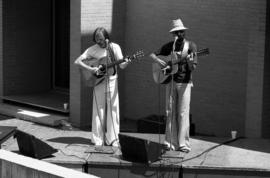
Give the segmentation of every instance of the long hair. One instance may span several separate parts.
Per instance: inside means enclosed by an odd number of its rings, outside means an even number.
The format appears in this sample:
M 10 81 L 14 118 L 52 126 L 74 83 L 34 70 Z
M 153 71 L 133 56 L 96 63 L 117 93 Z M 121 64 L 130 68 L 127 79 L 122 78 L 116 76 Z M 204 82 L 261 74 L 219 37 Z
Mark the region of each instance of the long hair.
M 97 34 L 102 34 L 105 38 L 106 39 L 110 40 L 109 34 L 105 28 L 103 27 L 100 27 L 96 28 L 96 29 L 93 34 L 93 40 L 96 44 L 96 39 L 95 38 Z

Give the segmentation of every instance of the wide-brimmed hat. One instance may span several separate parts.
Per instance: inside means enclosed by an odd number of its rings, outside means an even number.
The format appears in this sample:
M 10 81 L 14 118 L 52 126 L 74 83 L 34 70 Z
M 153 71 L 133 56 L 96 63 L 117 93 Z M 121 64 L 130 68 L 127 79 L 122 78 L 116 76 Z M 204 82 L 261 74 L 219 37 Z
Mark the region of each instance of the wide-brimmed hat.
M 177 20 L 172 20 L 172 28 L 169 32 L 171 33 L 175 31 L 184 30 L 189 29 L 185 27 L 182 22 L 181 19 L 175 19 Z

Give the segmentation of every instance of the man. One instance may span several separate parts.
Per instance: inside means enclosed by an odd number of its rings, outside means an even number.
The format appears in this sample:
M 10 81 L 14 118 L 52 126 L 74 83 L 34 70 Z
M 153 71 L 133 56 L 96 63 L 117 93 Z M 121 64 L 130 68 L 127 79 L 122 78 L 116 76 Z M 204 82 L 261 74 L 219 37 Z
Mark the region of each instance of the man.
M 118 135 L 120 130 L 119 107 L 118 83 L 117 76 L 117 70 L 116 66 L 111 68 L 103 67 L 101 66 L 115 62 L 117 60 L 123 60 L 123 55 L 120 47 L 118 44 L 108 41 L 110 40 L 109 35 L 105 28 L 100 27 L 95 30 L 93 36 L 93 40 L 95 44 L 91 46 L 81 55 L 75 60 L 75 64 L 88 71 L 94 76 L 98 76 L 95 80 L 102 79 L 100 82 L 95 84 L 93 91 L 93 98 L 92 121 L 92 136 L 91 140 L 96 146 L 109 145 L 113 146 L 118 147 L 119 145 Z M 119 65 L 122 69 L 126 67 L 130 60 L 126 57 L 124 62 Z M 91 60 L 93 65 L 86 65 L 83 61 L 89 59 L 91 64 Z
M 150 56 L 160 67 L 164 73 L 164 75 L 168 75 L 170 80 L 166 87 L 166 111 L 167 117 L 165 137 L 165 141 L 164 143 L 167 149 L 180 151 L 188 153 L 191 149 L 189 138 L 189 129 L 190 125 L 189 116 L 190 109 L 191 87 L 193 86 L 192 79 L 192 71 L 196 68 L 197 62 L 197 58 L 196 54 L 197 48 L 195 43 L 185 39 L 185 33 L 187 29 L 182 23 L 181 19 L 177 19 L 172 21 L 172 28 L 169 32 L 171 33 L 174 40 L 169 42 L 165 44 L 158 50 L 150 54 Z M 161 56 L 167 56 L 171 58 L 170 61 L 163 60 Z M 175 72 L 172 72 L 173 68 L 177 68 Z

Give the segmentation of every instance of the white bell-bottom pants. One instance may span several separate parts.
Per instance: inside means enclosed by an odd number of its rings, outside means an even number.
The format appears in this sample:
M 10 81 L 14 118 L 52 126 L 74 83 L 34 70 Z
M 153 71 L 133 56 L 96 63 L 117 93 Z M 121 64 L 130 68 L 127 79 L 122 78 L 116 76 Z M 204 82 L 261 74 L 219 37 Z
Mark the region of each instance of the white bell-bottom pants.
M 189 138 L 189 133 L 190 123 L 189 119 L 190 109 L 191 87 L 194 85 L 191 83 L 178 83 L 172 82 L 174 83 L 169 83 L 166 87 L 166 110 L 167 118 L 166 125 L 165 140 L 165 144 L 170 147 L 171 145 L 172 149 L 185 149 L 190 151 L 191 150 Z
M 105 144 L 109 145 L 111 144 L 114 146 L 119 146 L 118 135 L 120 130 L 119 104 L 118 86 L 117 75 L 108 77 L 110 78 L 106 79 L 101 83 L 94 87 L 93 92 L 93 99 L 92 122 L 92 136 L 91 141 L 96 145 L 101 145 Z

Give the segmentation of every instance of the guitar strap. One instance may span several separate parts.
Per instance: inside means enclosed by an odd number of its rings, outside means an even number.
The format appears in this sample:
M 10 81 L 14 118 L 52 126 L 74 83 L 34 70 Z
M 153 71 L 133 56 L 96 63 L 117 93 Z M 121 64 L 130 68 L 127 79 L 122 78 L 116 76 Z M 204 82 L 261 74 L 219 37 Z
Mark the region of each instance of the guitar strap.
M 184 59 L 188 54 L 189 46 L 189 42 L 185 40 L 184 41 L 184 45 L 182 51 L 180 51 L 173 53 L 174 49 L 172 52 L 174 58 L 176 61 L 179 57 L 179 59 Z
M 185 40 L 184 43 L 184 45 L 181 56 L 182 59 L 188 55 L 189 43 L 189 42 Z

